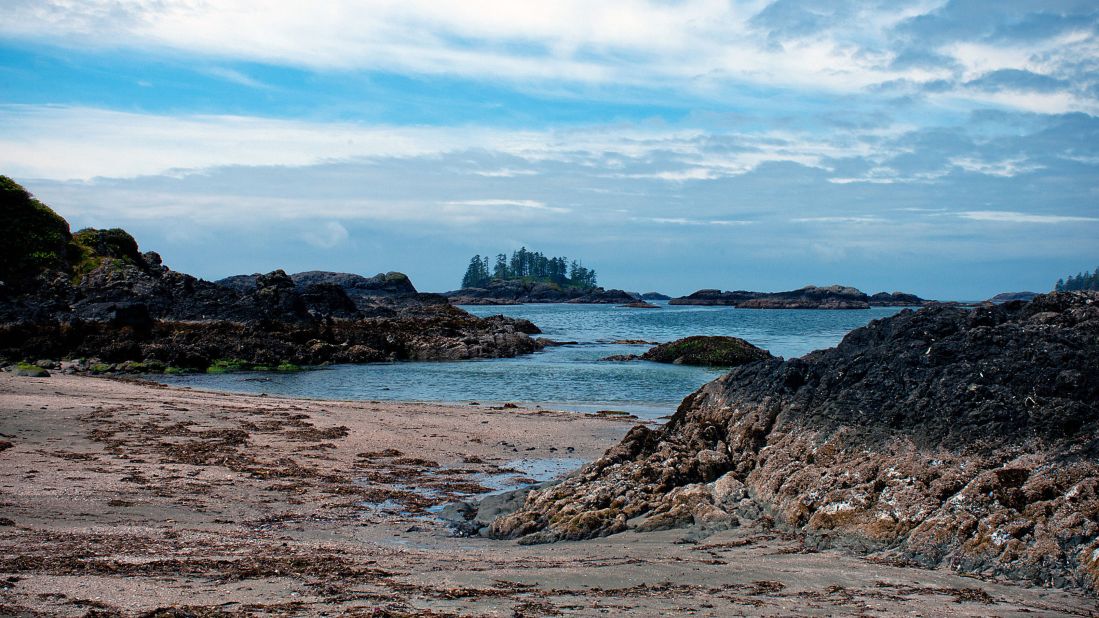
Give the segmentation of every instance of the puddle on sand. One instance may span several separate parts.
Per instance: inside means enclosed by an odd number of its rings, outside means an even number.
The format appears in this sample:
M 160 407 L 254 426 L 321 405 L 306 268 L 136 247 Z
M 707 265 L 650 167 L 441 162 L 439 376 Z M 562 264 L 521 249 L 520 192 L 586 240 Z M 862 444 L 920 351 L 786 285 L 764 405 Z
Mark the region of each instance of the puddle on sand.
M 473 474 L 471 480 L 490 490 L 482 493 L 456 493 L 463 500 L 476 499 L 520 489 L 562 477 L 585 464 L 585 460 L 577 458 L 523 458 L 508 461 L 500 465 L 504 472 Z M 438 503 L 424 509 L 429 514 L 436 514 L 452 501 L 444 492 L 432 487 L 421 487 L 400 483 L 389 485 L 393 490 L 415 494 Z M 387 513 L 405 515 L 412 515 L 400 501 L 392 498 L 379 502 L 362 501 L 358 505 L 376 513 Z
M 499 467 L 513 471 L 489 474 L 483 473 L 475 475 L 473 480 L 493 491 L 477 495 L 478 497 L 503 493 L 535 484 L 556 479 L 565 475 L 577 469 L 586 463 L 583 459 L 575 458 L 525 458 L 508 461 Z

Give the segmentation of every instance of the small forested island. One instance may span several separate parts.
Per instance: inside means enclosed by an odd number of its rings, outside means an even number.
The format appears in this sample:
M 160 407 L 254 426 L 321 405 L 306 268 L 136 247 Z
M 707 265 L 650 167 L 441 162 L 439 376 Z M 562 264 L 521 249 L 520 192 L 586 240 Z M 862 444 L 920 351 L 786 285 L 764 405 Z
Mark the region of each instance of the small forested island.
M 529 251 L 523 246 L 509 257 L 501 252 L 493 262 L 489 256 L 476 255 L 472 257 L 462 280 L 462 289 L 444 293 L 453 304 L 505 305 L 509 304 L 570 302 L 577 303 L 617 304 L 634 302 L 638 298 L 622 290 L 606 290 L 597 286 L 596 271 L 585 267 L 580 261 L 561 257 L 548 257 L 539 251 Z
M 570 260 L 566 257 L 548 257 L 540 252 L 527 250 L 525 246 L 513 252 L 510 259 L 503 252 L 497 255 L 493 263 L 488 256 L 475 255 L 471 259 L 461 283 L 462 288 L 470 288 L 485 287 L 494 279 L 505 281 L 521 280 L 526 282 L 551 283 L 564 287 L 574 287 L 584 289 L 596 288 L 596 274 L 594 270 L 586 268 L 577 260 Z

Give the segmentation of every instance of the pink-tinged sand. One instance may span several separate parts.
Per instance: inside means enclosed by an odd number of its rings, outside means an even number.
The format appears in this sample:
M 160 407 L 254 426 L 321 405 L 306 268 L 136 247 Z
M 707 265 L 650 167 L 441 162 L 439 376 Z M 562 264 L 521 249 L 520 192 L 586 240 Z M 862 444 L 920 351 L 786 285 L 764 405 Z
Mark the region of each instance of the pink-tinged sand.
M 627 432 L 630 422 L 564 412 L 425 404 L 321 401 L 204 392 L 90 377 L 22 378 L 0 373 L 0 441 L 11 442 L 0 455 L 0 614 L 82 616 L 92 610 L 134 615 L 169 606 L 187 607 L 195 615 L 567 615 L 875 615 L 974 616 L 1093 615 L 1096 599 L 1070 592 L 964 578 L 943 570 L 926 570 L 875 563 L 850 554 L 806 551 L 796 537 L 748 525 L 695 542 L 684 542 L 685 531 L 622 534 L 590 541 L 524 547 L 514 542 L 450 537 L 447 527 L 424 510 L 440 498 L 478 491 L 485 474 L 501 473 L 510 461 L 523 458 L 595 458 Z

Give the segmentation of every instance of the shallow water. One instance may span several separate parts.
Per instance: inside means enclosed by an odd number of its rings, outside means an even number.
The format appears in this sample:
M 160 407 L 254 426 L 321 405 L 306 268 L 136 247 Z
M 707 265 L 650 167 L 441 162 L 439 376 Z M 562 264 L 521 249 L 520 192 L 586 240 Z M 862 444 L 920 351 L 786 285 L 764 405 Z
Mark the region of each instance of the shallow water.
M 650 420 L 670 413 L 683 397 L 724 372 L 719 369 L 670 365 L 645 362 L 607 362 L 598 359 L 615 354 L 642 354 L 649 346 L 612 343 L 624 339 L 665 342 L 692 335 L 728 335 L 742 338 L 787 359 L 837 344 L 846 333 L 875 319 L 896 314 L 898 308 L 873 308 L 866 310 L 752 310 L 727 307 L 671 306 L 660 303 L 661 309 L 628 309 L 605 305 L 575 305 L 563 304 L 463 307 L 477 316 L 500 314 L 529 319 L 543 330 L 543 337 L 560 341 L 577 341 L 578 345 L 548 347 L 542 352 L 517 358 L 449 362 L 391 363 L 334 366 L 298 373 L 247 373 L 153 377 L 165 383 L 196 388 L 323 399 L 380 400 L 452 402 L 511 402 L 589 412 L 605 409 L 624 410 Z

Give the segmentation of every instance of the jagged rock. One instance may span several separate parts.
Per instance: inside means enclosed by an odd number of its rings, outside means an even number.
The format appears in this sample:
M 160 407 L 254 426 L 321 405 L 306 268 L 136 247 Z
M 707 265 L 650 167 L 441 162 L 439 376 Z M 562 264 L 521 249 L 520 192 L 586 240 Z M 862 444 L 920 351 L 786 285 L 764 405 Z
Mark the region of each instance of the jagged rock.
M 619 306 L 619 307 L 626 308 L 651 309 L 658 309 L 661 307 L 659 305 L 655 305 L 644 301 L 634 301 Z
M 693 336 L 655 346 L 642 355 L 640 359 L 664 363 L 728 367 L 740 365 L 753 361 L 771 358 L 770 353 L 739 338 L 723 336 Z
M 656 431 L 638 426 L 605 455 L 560 484 L 531 493 L 521 510 L 492 522 L 490 535 L 533 542 L 596 537 L 628 529 L 721 522 L 723 517 L 771 517 L 778 525 L 802 531 L 812 545 L 845 547 L 988 576 L 1003 576 L 1059 586 L 1099 587 L 1099 293 L 1051 293 L 1029 302 L 982 306 L 972 310 L 941 305 L 905 312 L 850 332 L 838 347 L 791 360 L 771 359 L 741 365 L 685 399 L 669 423 Z
M 391 272 L 368 278 L 342 273 L 309 272 L 291 276 L 282 271 L 226 279 L 220 285 L 167 269 L 156 252 L 141 253 L 135 240 L 126 231 L 85 229 L 71 235 L 67 223 L 11 180 L 0 175 L 0 216 L 14 225 L 9 236 L 21 240 L 5 246 L 0 271 L 7 277 L 0 289 L 0 359 L 17 361 L 46 355 L 55 358 L 92 357 L 114 366 L 145 360 L 144 365 L 204 369 L 217 359 L 231 360 L 237 365 L 319 364 L 329 362 L 364 362 L 395 359 L 448 359 L 511 356 L 534 351 L 541 347 L 527 335 L 541 331 L 528 321 L 498 316 L 483 320 L 451 306 L 439 295 L 418 293 L 405 274 Z

